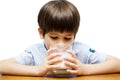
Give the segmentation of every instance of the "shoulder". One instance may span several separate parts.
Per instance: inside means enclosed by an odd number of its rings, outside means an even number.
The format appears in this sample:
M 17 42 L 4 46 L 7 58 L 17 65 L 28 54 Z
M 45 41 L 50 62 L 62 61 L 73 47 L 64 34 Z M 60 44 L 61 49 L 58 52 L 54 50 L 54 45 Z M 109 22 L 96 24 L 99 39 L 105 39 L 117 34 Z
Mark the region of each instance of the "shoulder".
M 89 46 L 84 43 L 78 42 L 79 41 L 74 41 L 72 45 L 74 47 L 86 47 Z
M 74 43 L 72 45 L 72 50 L 76 52 L 83 51 L 87 51 L 91 48 L 89 46 L 84 43 L 78 42 L 79 41 L 74 41 Z
M 20 55 L 16 56 L 15 57 L 15 58 L 19 63 L 27 65 L 35 65 L 39 64 L 42 58 L 44 58 L 44 54 L 40 54 L 43 53 L 44 49 L 44 43 L 36 43 L 38 44 L 31 45 L 24 50 Z
M 81 52 L 85 53 L 89 52 L 94 53 L 96 52 L 96 50 L 92 48 L 88 45 L 87 44 L 76 41 L 74 41 L 74 43 L 72 45 L 72 50 L 76 53 Z
M 90 46 L 83 43 L 78 42 L 74 42 L 72 46 L 72 49 L 78 57 L 79 60 L 84 63 L 97 63 L 105 61 L 106 57 L 106 54 L 101 52 L 98 52 L 90 47 Z
M 45 50 L 44 43 L 38 43 L 31 45 L 25 49 L 25 51 L 30 52 L 40 51 Z

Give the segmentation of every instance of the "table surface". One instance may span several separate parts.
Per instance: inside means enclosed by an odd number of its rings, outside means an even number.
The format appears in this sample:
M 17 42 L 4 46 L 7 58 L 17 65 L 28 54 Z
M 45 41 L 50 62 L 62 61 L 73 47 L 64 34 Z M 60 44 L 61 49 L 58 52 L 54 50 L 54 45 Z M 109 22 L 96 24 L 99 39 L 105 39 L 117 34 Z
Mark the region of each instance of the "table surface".
M 64 78 L 50 77 L 37 77 L 23 76 L 16 76 L 8 75 L 4 75 L 0 76 L 0 80 L 120 80 L 120 73 L 115 73 L 117 74 L 111 74 L 97 75 L 83 76 L 74 77 L 70 78 Z

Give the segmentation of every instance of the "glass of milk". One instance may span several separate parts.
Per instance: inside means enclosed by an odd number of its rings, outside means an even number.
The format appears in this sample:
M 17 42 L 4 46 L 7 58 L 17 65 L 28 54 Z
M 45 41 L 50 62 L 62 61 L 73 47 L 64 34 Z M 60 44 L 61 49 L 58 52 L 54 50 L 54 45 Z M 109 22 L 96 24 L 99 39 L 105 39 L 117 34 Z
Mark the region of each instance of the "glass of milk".
M 58 58 L 71 57 L 69 53 L 68 54 L 66 50 L 70 49 L 69 48 L 69 46 L 68 45 L 60 44 L 54 44 L 56 45 L 52 45 L 51 48 L 55 48 L 56 50 L 57 51 L 52 54 L 57 54 L 58 53 L 63 54 L 59 57 Z M 60 69 L 58 69 L 52 70 L 52 73 L 57 74 L 67 74 L 66 69 L 70 68 L 71 67 L 67 67 L 64 62 L 64 58 L 62 61 L 63 62 L 59 62 L 54 65 L 56 65 L 60 66 Z

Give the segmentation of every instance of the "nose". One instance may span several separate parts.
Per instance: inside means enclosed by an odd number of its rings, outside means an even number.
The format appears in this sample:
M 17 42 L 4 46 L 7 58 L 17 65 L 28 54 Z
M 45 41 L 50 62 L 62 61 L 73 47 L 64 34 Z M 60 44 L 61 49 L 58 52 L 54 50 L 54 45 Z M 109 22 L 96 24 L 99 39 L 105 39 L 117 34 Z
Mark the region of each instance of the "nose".
M 59 41 L 57 44 L 61 46 L 64 46 L 66 44 L 62 41 Z
M 60 49 L 65 50 L 70 48 L 70 45 L 69 44 L 65 44 L 63 41 L 61 41 L 56 44 L 59 48 Z

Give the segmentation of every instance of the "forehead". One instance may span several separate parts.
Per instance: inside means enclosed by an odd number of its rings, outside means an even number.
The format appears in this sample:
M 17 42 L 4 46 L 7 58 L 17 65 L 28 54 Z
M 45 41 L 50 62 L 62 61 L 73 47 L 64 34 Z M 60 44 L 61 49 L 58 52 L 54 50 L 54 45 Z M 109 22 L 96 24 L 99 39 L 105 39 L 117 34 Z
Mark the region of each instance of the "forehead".
M 56 35 L 61 36 L 59 35 L 64 36 L 74 36 L 74 33 L 64 32 L 63 33 L 59 32 L 50 32 L 47 34 L 52 35 Z

